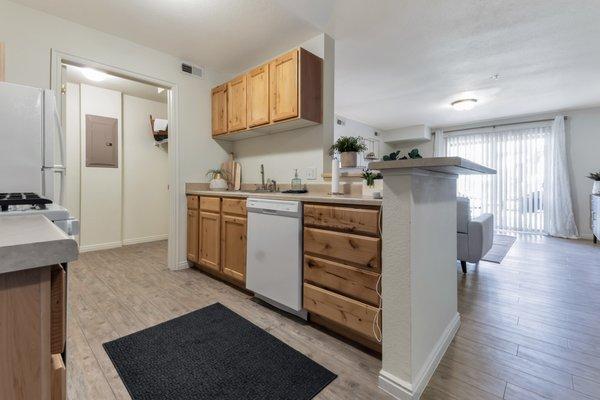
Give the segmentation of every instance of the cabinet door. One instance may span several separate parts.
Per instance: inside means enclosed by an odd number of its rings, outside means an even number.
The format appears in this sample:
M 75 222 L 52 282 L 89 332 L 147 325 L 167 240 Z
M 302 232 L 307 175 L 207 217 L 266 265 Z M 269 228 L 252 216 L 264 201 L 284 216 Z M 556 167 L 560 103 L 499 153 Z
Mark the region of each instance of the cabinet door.
M 219 271 L 220 253 L 220 215 L 215 213 L 200 211 L 198 222 L 199 226 L 198 255 L 198 263 L 199 263 L 206 267 Z
M 222 134 L 227 133 L 228 129 L 227 122 L 228 115 L 227 114 L 227 84 L 224 84 L 212 89 L 212 134 L 213 136 Z
M 269 123 L 269 65 L 267 64 L 251 70 L 247 76 L 247 118 L 248 126 L 251 127 L 257 126 Z
M 231 132 L 246 129 L 247 125 L 246 112 L 247 114 L 246 105 L 246 74 L 233 80 L 228 83 L 228 102 L 227 106 L 228 114 L 228 131 Z
M 198 211 L 189 209 L 187 213 L 187 259 L 194 262 L 198 262 L 198 243 L 199 245 L 198 236 L 199 231 L 198 228 Z
M 222 215 L 221 243 L 222 249 L 222 272 L 227 275 L 241 282 L 245 282 L 246 256 L 246 218 L 227 215 Z
M 270 79 L 270 100 L 271 110 L 270 114 L 271 120 L 274 122 L 291 118 L 298 116 L 298 51 L 294 50 L 278 58 L 271 62 L 269 71 Z

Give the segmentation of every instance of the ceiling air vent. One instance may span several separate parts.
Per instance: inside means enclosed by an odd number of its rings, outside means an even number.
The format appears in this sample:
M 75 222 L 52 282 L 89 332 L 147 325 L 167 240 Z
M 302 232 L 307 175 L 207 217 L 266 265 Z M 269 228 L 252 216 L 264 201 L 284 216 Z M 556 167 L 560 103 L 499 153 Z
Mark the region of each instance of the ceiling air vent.
M 203 70 L 199 67 L 192 65 L 188 63 L 182 63 L 181 65 L 181 69 L 183 73 L 195 76 L 201 78 L 202 78 L 203 74 Z

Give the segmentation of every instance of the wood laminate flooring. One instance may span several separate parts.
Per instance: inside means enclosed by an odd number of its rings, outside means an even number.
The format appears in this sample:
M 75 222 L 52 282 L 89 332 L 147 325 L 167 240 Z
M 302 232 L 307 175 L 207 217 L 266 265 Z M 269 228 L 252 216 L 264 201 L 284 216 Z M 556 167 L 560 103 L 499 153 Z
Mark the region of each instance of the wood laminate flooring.
M 537 236 L 521 235 L 501 265 L 482 261 L 477 268 L 470 264 L 468 274 L 464 277 L 457 266 L 458 300 L 462 321 L 460 329 L 424 393 L 421 399 L 510 399 L 514 400 L 563 399 L 600 399 L 600 246 L 594 246 L 588 241 L 572 241 Z M 218 301 L 339 375 L 317 398 L 322 399 L 392 399 L 377 387 L 377 375 L 382 363 L 378 358 L 320 330 L 283 315 L 252 300 L 248 295 L 192 269 L 170 272 L 166 267 L 166 242 L 154 242 L 115 249 L 81 254 L 80 260 L 71 264 L 69 272 L 68 365 L 68 397 L 73 400 L 126 399 L 130 398 L 102 347 L 102 343 L 156 324 Z

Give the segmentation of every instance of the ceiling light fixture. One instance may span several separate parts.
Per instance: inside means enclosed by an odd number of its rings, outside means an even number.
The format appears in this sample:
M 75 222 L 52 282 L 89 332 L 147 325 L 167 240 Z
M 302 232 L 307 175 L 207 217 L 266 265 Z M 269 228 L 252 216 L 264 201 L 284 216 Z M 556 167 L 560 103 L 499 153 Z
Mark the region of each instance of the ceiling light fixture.
M 83 75 L 88 79 L 97 82 L 103 81 L 107 79 L 109 75 L 103 72 L 90 68 L 83 68 L 82 71 Z
M 166 89 L 159 87 L 157 87 L 157 88 L 157 93 L 160 94 Z
M 462 111 L 467 111 L 472 109 L 476 106 L 477 100 L 478 99 L 470 98 L 468 99 L 462 99 L 454 101 L 450 104 L 455 110 Z

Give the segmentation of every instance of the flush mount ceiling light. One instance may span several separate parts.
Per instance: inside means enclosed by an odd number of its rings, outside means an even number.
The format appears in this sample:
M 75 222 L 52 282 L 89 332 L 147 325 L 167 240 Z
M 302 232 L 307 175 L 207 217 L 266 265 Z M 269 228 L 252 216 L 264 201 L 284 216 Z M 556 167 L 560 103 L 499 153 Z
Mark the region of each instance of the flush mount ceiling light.
M 82 71 L 83 74 L 86 78 L 96 82 L 98 82 L 106 80 L 109 76 L 109 75 L 103 72 L 90 68 L 83 68 Z
M 472 109 L 476 106 L 477 100 L 478 99 L 471 98 L 467 99 L 463 99 L 457 100 L 452 102 L 451 105 L 455 110 L 462 111 L 467 111 Z

